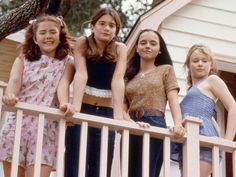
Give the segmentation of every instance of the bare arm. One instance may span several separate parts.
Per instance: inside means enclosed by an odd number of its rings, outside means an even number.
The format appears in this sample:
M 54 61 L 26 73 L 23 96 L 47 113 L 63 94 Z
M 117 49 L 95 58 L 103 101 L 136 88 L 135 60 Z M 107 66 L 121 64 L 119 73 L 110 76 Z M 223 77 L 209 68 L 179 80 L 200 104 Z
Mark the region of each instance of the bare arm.
M 213 95 L 221 101 L 225 108 L 228 112 L 227 124 L 225 136 L 225 139 L 232 140 L 233 140 L 234 137 L 236 132 L 236 118 L 235 120 L 236 114 L 236 105 L 235 101 L 233 97 L 229 91 L 226 85 L 222 79 L 215 75 L 211 75 L 213 76 L 209 76 L 209 84 L 212 91 Z
M 24 66 L 24 62 L 22 58 L 18 57 L 14 62 L 11 70 L 10 77 L 6 90 L 5 94 L 2 99 L 4 104 L 8 105 L 13 106 L 17 103 L 18 100 L 17 95 L 20 90 L 22 82 L 22 78 Z
M 76 112 L 80 112 L 84 91 L 87 81 L 88 77 L 87 73 L 86 60 L 85 56 L 86 48 L 86 41 L 85 37 L 81 37 L 76 41 L 74 53 L 75 59 L 75 65 L 76 73 L 75 71 L 74 81 L 73 86 L 74 84 L 73 93 L 73 105 L 75 106 L 75 110 Z
M 178 100 L 178 92 L 175 88 L 174 90 L 169 91 L 167 95 L 168 99 L 168 101 L 170 108 L 174 123 L 173 131 L 177 137 L 180 137 L 184 135 L 185 134 L 185 130 L 182 125 L 182 121 L 181 112 Z
M 134 122 L 131 118 L 128 112 L 128 106 L 126 102 L 123 104 L 123 116 L 124 120 L 132 122 Z
M 60 109 L 64 112 L 65 112 L 65 115 L 73 114 L 74 112 L 74 111 L 69 103 L 70 89 L 70 85 L 73 79 L 73 78 L 75 71 L 73 60 L 70 60 L 66 65 L 64 72 L 58 86 L 57 90 L 57 94 L 60 105 Z
M 124 76 L 126 68 L 127 60 L 127 48 L 123 43 L 119 43 L 117 50 L 118 54 L 118 59 L 114 74 L 113 76 L 111 85 L 112 91 L 113 107 L 114 111 L 113 116 L 115 119 L 123 119 L 123 107 L 124 95 L 125 87 L 124 80 Z

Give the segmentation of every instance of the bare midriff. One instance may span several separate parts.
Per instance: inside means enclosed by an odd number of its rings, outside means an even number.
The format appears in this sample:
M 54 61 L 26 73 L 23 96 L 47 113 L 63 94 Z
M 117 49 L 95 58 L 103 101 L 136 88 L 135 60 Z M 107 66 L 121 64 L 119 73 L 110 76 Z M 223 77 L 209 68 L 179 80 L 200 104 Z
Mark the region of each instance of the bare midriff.
M 87 95 L 89 94 L 84 93 L 83 100 L 82 102 L 88 104 L 97 106 L 112 107 L 112 99 L 110 98 L 97 97 L 92 95 Z

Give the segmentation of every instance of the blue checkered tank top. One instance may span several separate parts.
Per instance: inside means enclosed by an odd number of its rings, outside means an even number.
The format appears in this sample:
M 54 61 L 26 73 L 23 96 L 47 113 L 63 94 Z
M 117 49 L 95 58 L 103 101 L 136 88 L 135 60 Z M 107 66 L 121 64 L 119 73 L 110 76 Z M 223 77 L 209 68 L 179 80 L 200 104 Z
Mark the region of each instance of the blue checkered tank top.
M 187 93 L 187 94 L 181 102 L 180 104 L 182 116 L 184 118 L 188 117 L 188 116 L 200 118 L 203 122 L 200 126 L 200 133 L 201 135 L 210 136 L 219 136 L 219 135 L 212 123 L 212 118 L 215 105 L 215 101 L 203 93 L 198 89 L 197 85 L 193 85 L 189 90 Z

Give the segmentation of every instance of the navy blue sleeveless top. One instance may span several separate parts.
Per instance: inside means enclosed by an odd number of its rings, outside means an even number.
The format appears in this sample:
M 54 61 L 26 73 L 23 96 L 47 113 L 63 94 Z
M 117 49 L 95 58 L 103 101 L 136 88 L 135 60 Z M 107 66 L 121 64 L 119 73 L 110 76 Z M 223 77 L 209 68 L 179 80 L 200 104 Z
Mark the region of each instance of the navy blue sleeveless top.
M 102 55 L 99 60 L 95 61 L 91 59 L 86 59 L 87 70 L 88 76 L 87 85 L 98 89 L 103 89 L 110 90 L 111 88 L 111 83 L 114 71 L 116 66 L 116 62 L 112 61 L 107 61 Z
M 215 105 L 215 101 L 203 93 L 198 89 L 197 85 L 193 85 L 189 91 L 188 90 L 187 94 L 181 102 L 180 104 L 182 116 L 184 118 L 188 116 L 200 118 L 203 122 L 200 127 L 200 134 L 208 136 L 219 136 L 217 131 L 213 125 L 212 122 L 212 118 Z

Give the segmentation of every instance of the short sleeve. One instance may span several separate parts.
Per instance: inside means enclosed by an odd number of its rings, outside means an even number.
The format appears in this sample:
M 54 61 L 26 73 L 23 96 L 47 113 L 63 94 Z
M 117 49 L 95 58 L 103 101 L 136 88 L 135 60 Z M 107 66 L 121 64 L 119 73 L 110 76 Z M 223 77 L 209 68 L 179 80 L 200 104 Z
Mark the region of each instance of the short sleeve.
M 169 66 L 166 73 L 164 82 L 165 86 L 165 89 L 166 93 L 167 93 L 172 90 L 177 89 L 179 93 L 180 88 L 179 87 L 176 76 L 174 70 L 173 66 Z

